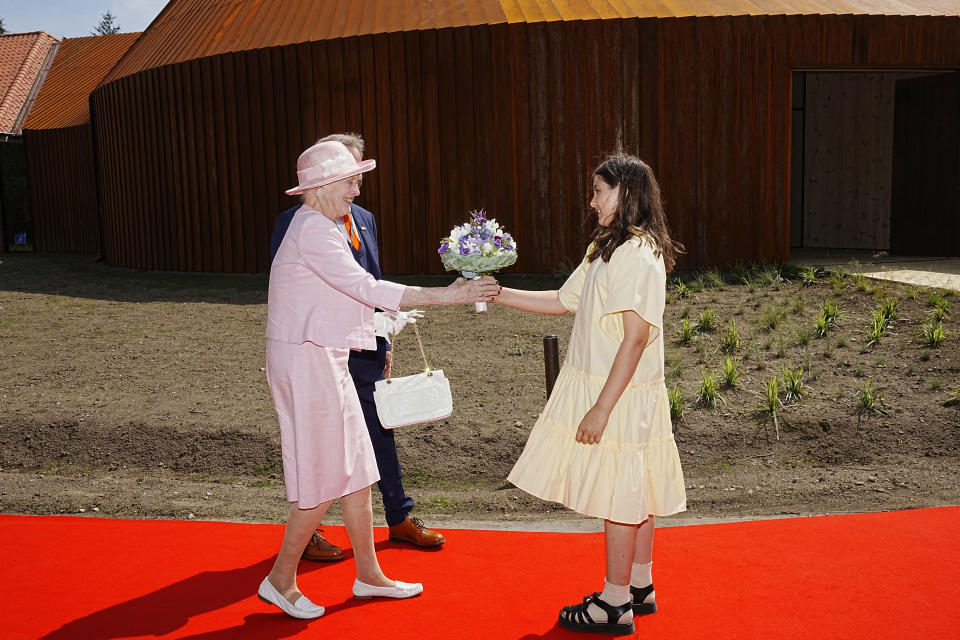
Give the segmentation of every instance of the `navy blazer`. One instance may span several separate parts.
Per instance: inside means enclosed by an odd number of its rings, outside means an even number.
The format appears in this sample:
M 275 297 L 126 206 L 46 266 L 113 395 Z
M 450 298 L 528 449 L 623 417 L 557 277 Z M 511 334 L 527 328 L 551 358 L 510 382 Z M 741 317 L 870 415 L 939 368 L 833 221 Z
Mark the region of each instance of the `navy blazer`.
M 377 280 L 382 279 L 379 260 L 376 223 L 372 213 L 355 204 L 351 204 L 351 212 L 360 241 L 361 246 L 359 251 L 355 250 L 349 241 L 350 249 L 358 263 Z M 385 338 L 377 337 L 377 350 L 352 351 L 349 360 L 349 368 L 355 383 L 371 385 L 382 377 L 385 364 L 385 353 L 388 348 Z M 271 261 L 274 259 L 296 211 L 299 205 L 280 214 L 276 220 L 270 246 Z

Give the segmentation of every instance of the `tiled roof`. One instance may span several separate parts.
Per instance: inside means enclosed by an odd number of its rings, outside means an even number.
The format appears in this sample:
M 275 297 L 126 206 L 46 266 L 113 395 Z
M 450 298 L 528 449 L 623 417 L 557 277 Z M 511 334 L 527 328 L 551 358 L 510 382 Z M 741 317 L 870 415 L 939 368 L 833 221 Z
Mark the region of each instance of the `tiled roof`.
M 171 0 L 105 80 L 107 82 L 151 68 L 218 54 L 312 41 L 370 34 L 492 24 L 648 17 L 672 17 L 793 14 L 960 15 L 960 0 L 323 0 L 292 2 L 288 0 Z
M 139 32 L 64 39 L 61 44 L 24 127 L 31 130 L 60 128 L 89 123 L 89 95 L 99 84 L 103 78 L 137 39 Z
M 48 58 L 54 52 L 59 40 L 43 32 L 0 35 L 0 133 L 18 133 L 25 119 L 23 111 L 29 108 L 30 101 L 34 98 L 39 87 L 37 82 L 43 80 L 42 74 L 49 62 Z

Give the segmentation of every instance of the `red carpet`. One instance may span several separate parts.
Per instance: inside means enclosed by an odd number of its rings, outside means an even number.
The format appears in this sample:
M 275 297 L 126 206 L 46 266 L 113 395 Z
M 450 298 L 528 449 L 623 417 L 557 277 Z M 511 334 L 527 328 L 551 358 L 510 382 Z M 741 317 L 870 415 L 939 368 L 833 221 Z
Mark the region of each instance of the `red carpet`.
M 0 561 L 4 578 L 0 591 L 0 638 L 6 640 L 132 638 L 248 639 L 317 638 L 398 640 L 592 638 L 599 636 L 568 632 L 555 626 L 558 609 L 603 585 L 601 534 L 561 534 L 447 530 L 448 547 L 435 552 L 407 549 L 387 542 L 385 529 L 376 530 L 381 563 L 390 576 L 425 583 L 425 595 L 406 601 L 356 601 L 350 598 L 353 564 L 350 560 L 331 565 L 301 564 L 300 588 L 329 611 L 325 617 L 309 622 L 294 620 L 254 598 L 282 536 L 282 526 L 199 522 L 137 521 L 86 518 L 0 516 Z M 669 639 L 960 638 L 960 564 L 960 506 L 889 513 L 790 519 L 658 529 L 654 567 L 660 613 L 637 620 L 638 637 Z M 330 540 L 348 547 L 343 528 L 327 528 Z

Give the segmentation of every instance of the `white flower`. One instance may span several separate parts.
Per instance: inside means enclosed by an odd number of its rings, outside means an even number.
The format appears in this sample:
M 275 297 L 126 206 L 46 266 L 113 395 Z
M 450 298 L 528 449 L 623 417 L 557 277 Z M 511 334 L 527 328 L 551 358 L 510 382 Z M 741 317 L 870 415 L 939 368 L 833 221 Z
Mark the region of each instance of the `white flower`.
M 461 238 L 469 233 L 470 225 L 463 225 L 455 227 L 451 230 L 450 237 L 452 244 L 458 243 Z

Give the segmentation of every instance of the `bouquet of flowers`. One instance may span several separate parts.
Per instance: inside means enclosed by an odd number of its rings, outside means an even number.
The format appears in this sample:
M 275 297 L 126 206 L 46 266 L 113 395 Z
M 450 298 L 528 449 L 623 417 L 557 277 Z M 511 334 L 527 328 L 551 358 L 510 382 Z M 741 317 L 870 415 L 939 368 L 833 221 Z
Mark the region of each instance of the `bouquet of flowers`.
M 495 219 L 487 219 L 485 210 L 471 211 L 471 220 L 452 229 L 448 237 L 442 239 L 438 252 L 446 269 L 459 271 L 466 278 L 471 279 L 495 272 L 516 262 L 517 258 L 516 242 L 509 233 L 502 229 Z M 486 302 L 475 303 L 477 311 L 486 311 Z

